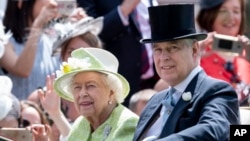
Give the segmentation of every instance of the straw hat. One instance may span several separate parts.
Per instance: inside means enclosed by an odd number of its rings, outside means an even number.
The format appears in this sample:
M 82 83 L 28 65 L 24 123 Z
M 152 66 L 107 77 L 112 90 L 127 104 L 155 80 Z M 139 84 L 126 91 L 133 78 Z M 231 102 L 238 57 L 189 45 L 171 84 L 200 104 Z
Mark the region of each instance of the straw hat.
M 72 101 L 74 100 L 73 96 L 70 91 L 70 86 L 72 78 L 72 77 L 81 72 L 92 71 L 100 72 L 115 76 L 122 86 L 121 89 L 121 93 L 116 93 L 119 95 L 124 98 L 128 95 L 130 89 L 128 81 L 121 75 L 117 73 L 119 64 L 117 58 L 111 53 L 103 49 L 97 48 L 80 48 L 75 50 L 71 53 L 71 57 L 67 60 L 69 61 L 62 64 L 61 70 L 56 72 L 57 74 L 57 79 L 55 80 L 54 87 L 57 92 L 61 97 L 66 99 Z

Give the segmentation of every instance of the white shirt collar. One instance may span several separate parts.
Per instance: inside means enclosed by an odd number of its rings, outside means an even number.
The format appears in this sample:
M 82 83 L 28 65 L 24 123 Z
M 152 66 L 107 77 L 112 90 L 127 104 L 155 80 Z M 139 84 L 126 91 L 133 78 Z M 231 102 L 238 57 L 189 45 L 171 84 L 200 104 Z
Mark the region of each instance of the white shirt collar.
M 175 89 L 182 93 L 184 92 L 187 86 L 190 82 L 195 76 L 195 75 L 199 73 L 202 69 L 200 66 L 196 66 L 186 78 L 187 79 L 185 79 L 180 83 L 173 87 L 175 88 Z

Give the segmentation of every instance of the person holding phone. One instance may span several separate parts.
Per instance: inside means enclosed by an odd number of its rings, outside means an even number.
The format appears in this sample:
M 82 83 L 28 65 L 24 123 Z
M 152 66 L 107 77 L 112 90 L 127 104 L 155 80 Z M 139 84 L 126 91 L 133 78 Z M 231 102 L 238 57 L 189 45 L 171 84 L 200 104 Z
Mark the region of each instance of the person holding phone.
M 8 43 L 5 48 L 4 56 L 0 60 L 0 66 L 4 71 L 5 75 L 7 75 L 11 78 L 13 82 L 13 86 L 12 93 L 20 100 L 27 99 L 28 95 L 33 91 L 39 87 L 45 85 L 45 79 L 47 75 L 53 73 L 59 66 L 60 61 L 57 56 L 51 56 L 52 49 L 51 44 L 49 39 L 44 36 L 44 28 L 55 19 L 59 18 L 61 16 L 58 12 L 58 5 L 55 0 L 9 0 L 7 5 L 3 22 L 6 31 L 11 31 L 12 35 Z M 76 20 L 80 17 L 84 17 L 85 15 L 82 8 L 78 8 L 72 16 L 72 20 Z
M 221 79 L 226 81 L 232 84 L 237 91 L 239 96 L 239 100 L 241 104 L 246 105 L 247 103 L 247 98 L 250 93 L 245 90 L 250 89 L 250 41 L 248 37 L 244 35 L 245 30 L 246 14 L 245 0 L 215 0 L 217 1 L 209 0 L 200 0 L 200 9 L 197 15 L 197 22 L 200 28 L 206 32 L 208 32 L 208 38 L 200 43 L 202 50 L 201 66 L 203 67 L 207 74 L 213 77 Z M 237 56 L 232 55 L 230 52 L 226 53 L 219 52 L 213 50 L 213 46 L 215 34 L 220 34 L 234 37 L 238 38 L 238 41 L 243 51 Z

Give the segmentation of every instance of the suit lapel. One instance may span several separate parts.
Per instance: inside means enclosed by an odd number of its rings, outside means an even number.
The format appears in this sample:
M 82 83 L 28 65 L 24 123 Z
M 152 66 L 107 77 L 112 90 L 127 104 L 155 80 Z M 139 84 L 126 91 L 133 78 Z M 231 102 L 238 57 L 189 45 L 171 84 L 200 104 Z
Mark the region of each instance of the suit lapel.
M 166 97 L 167 95 L 167 91 L 164 90 L 164 91 L 155 95 L 160 95 L 155 97 L 158 97 L 149 103 L 151 104 L 147 104 L 151 107 L 147 107 L 143 113 L 143 115 L 141 117 L 139 127 L 137 127 L 138 132 L 137 136 L 138 135 L 135 139 L 135 140 L 139 140 L 140 138 L 145 132 L 155 119 L 155 116 L 156 118 L 159 113 L 160 115 L 161 106 L 162 104 L 161 103 L 162 99 Z
M 174 108 L 173 111 L 169 117 L 167 121 L 164 126 L 163 130 L 160 135 L 160 138 L 165 137 L 175 132 L 175 128 L 177 127 L 177 123 L 180 118 L 188 105 L 189 105 L 198 93 L 197 90 L 203 79 L 200 79 L 201 75 L 204 79 L 205 73 L 204 71 L 201 71 L 194 77 L 185 90 L 185 92 L 191 92 L 192 96 L 192 99 L 189 101 L 184 101 L 181 96 L 178 102 Z

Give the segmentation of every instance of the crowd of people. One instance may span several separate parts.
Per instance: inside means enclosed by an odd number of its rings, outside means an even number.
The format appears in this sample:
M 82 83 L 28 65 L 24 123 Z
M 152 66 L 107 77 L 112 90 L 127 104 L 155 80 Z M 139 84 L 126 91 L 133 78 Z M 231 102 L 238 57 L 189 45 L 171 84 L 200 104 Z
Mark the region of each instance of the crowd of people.
M 199 0 L 199 3 L 175 2 L 166 3 L 156 0 L 116 0 L 112 2 L 85 0 L 72 1 L 77 7 L 70 13 L 63 15 L 59 12 L 60 4 L 54 0 L 18 0 L 16 1 L 6 1 L 5 12 L 0 25 L 0 124 L 1 128 L 29 130 L 33 141 L 73 141 L 80 140 L 87 141 L 112 140 L 131 141 L 205 140 L 212 141 L 229 140 L 230 125 L 250 124 L 250 117 L 246 117 L 250 110 L 250 39 L 245 35 L 247 26 L 246 21 L 246 0 Z M 216 35 L 224 35 L 237 39 L 237 44 L 241 47 L 240 52 L 233 52 L 229 50 L 218 50 Z M 12 136 L 6 136 L 0 128 L 0 140 L 17 140 Z M 195 14 L 195 4 L 200 8 Z M 228 43 L 227 48 L 231 48 Z

